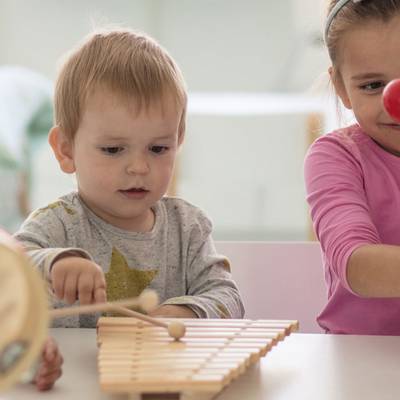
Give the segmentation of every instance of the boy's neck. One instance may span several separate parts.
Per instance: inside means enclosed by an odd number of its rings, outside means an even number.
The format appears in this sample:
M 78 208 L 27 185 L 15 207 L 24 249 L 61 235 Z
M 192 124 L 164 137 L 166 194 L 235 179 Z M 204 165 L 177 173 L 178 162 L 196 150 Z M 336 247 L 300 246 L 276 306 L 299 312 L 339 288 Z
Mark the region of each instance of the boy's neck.
M 120 222 L 109 219 L 104 217 L 101 212 L 99 212 L 92 208 L 78 192 L 78 196 L 80 200 L 84 205 L 87 208 L 100 219 L 105 223 L 110 225 L 116 228 L 128 231 L 135 232 L 150 232 L 153 228 L 155 223 L 156 217 L 155 212 L 152 208 L 148 209 L 145 216 L 142 218 L 128 219 L 124 220 L 120 219 Z

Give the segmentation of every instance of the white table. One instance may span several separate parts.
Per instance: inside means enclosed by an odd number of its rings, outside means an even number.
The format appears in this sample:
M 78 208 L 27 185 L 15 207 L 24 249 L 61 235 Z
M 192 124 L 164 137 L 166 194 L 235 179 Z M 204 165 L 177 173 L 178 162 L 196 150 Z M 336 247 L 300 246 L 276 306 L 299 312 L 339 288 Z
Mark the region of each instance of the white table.
M 400 337 L 327 335 L 323 334 L 294 334 L 274 348 L 258 365 L 251 368 L 217 396 L 217 400 L 240 400 L 249 399 L 288 400 L 292 399 L 321 400 L 391 400 L 400 398 Z M 52 329 L 51 334 L 58 340 L 65 359 L 63 376 L 52 391 L 43 393 L 37 392 L 32 385 L 22 385 L 0 396 L 0 400 L 46 400 L 83 399 L 87 400 L 116 399 L 123 399 L 127 396 L 112 396 L 101 393 L 98 386 L 97 378 L 95 330 L 73 329 Z

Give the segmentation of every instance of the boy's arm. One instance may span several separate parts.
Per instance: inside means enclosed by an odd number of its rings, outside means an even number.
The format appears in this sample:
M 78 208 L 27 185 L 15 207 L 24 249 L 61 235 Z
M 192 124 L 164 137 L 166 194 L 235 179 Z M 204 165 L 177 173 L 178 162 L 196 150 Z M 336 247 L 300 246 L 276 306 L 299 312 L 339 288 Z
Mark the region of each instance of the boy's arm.
M 56 260 L 67 256 L 78 256 L 91 260 L 91 255 L 82 249 L 73 247 L 68 247 L 68 242 L 65 233 L 66 229 L 63 223 L 52 211 L 41 213 L 37 215 L 34 214 L 25 221 L 18 232 L 16 232 L 14 236 L 23 247 L 26 253 L 33 263 L 40 271 L 46 280 L 50 282 L 51 267 Z
M 198 318 L 198 316 L 190 307 L 182 305 L 167 304 L 163 304 L 156 309 L 150 312 L 148 315 L 153 317 L 176 318 Z
M 200 318 L 243 318 L 244 314 L 244 307 L 238 289 L 231 276 L 229 263 L 226 258 L 217 254 L 211 235 L 208 235 L 204 241 L 198 248 L 188 268 L 187 275 L 188 295 L 173 298 L 164 302 L 163 305 L 178 305 L 187 307 Z
M 87 252 L 79 248 L 69 247 L 69 242 L 65 233 L 67 229 L 71 229 L 72 223 L 66 223 L 51 211 L 45 213 L 35 214 L 24 223 L 21 229 L 15 236 L 23 246 L 27 254 L 49 284 L 51 299 L 54 306 L 60 305 L 57 300 L 61 300 L 68 304 L 72 304 L 77 300 L 82 304 L 88 304 L 106 301 L 106 285 L 103 272 L 100 266 L 95 263 Z

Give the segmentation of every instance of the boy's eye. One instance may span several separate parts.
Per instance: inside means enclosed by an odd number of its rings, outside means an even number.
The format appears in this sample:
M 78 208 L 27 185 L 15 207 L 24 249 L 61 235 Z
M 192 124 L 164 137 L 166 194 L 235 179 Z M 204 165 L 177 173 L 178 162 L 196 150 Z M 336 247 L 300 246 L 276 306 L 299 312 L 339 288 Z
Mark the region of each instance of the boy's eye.
M 377 90 L 382 88 L 385 86 L 384 82 L 380 81 L 374 81 L 376 82 L 371 82 L 360 86 L 360 88 L 364 90 L 371 91 Z
M 168 149 L 168 147 L 164 146 L 151 146 L 150 149 L 150 151 L 156 154 L 161 154 L 167 151 Z
M 101 147 L 101 151 L 104 153 L 112 155 L 114 155 L 122 151 L 123 149 L 123 147 L 115 146 L 111 147 Z

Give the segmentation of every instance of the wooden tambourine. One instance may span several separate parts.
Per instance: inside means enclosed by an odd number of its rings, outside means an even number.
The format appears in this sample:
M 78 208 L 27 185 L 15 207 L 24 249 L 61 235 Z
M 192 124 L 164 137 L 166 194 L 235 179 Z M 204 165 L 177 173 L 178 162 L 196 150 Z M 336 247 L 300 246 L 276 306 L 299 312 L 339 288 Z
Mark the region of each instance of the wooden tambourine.
M 185 327 L 183 323 L 178 321 L 167 322 L 138 313 L 127 308 L 133 306 L 138 307 L 148 313 L 159 305 L 157 293 L 151 290 L 145 290 L 139 297 L 121 300 L 115 302 L 86 305 L 50 310 L 48 308 L 47 290 L 43 281 L 24 253 L 20 245 L 9 235 L 0 229 L 0 393 L 21 379 L 24 373 L 30 369 L 38 359 L 48 333 L 48 329 L 51 319 L 72 315 L 105 311 L 111 311 L 139 319 L 166 328 L 170 336 L 177 340 L 185 335 Z
M 3 391 L 18 381 L 21 377 L 34 363 L 38 358 L 47 335 L 49 319 L 47 296 L 43 282 L 16 241 L 6 233 L 0 230 L 0 391 Z

